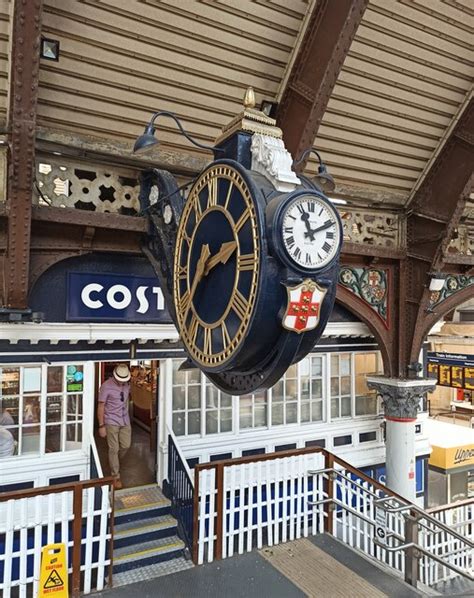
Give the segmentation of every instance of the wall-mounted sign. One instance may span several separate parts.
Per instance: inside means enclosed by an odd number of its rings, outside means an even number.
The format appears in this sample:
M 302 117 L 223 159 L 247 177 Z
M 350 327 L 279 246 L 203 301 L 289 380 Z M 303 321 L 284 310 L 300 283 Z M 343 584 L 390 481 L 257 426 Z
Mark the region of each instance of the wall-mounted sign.
M 135 276 L 79 272 L 68 273 L 66 321 L 91 321 L 114 322 L 170 322 L 170 317 L 165 307 L 163 293 L 156 278 L 147 278 Z
M 432 452 L 429 459 L 429 464 L 442 470 L 447 470 L 464 467 L 470 467 L 474 466 L 474 444 L 446 448 L 433 445 L 432 448 Z
M 437 379 L 439 385 L 474 390 L 474 356 L 463 354 L 455 354 L 440 352 L 428 352 L 427 359 L 427 373 L 428 377 Z

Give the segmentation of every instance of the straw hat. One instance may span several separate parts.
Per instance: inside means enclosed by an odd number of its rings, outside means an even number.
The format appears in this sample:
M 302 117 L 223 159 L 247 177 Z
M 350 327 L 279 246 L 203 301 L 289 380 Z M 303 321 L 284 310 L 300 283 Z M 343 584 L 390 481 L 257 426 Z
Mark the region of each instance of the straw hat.
M 129 381 L 131 377 L 130 371 L 127 365 L 125 364 L 119 364 L 114 368 L 113 373 L 115 380 L 121 383 L 125 383 Z

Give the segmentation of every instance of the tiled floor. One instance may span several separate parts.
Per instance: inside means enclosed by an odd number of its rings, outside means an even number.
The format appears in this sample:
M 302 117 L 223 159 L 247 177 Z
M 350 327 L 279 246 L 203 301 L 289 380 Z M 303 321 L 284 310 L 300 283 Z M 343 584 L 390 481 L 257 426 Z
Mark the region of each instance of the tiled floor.
M 150 446 L 150 434 L 137 425 L 133 425 L 132 434 L 132 445 L 121 465 L 121 479 L 124 487 L 132 487 L 152 483 L 156 481 L 154 468 L 156 460 L 155 452 L 152 452 Z M 96 435 L 96 443 L 104 475 L 110 475 L 110 469 L 108 463 L 108 449 L 106 439 L 103 439 Z

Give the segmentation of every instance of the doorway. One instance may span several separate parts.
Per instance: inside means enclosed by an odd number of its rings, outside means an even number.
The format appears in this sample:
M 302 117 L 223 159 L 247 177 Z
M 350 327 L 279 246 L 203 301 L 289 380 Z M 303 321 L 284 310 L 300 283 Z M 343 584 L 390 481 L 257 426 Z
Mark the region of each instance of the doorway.
M 121 462 L 120 475 L 123 487 L 127 488 L 146 485 L 156 482 L 156 449 L 157 445 L 156 430 L 157 397 L 159 366 L 159 361 L 133 361 L 125 362 L 129 367 L 131 372 L 129 410 L 132 433 L 131 447 Z M 100 462 L 104 476 L 110 475 L 107 439 L 99 437 L 97 415 L 95 417 L 94 435 Z M 100 387 L 112 375 L 117 362 L 101 362 L 96 364 L 96 370 L 95 415 L 97 412 L 98 398 Z

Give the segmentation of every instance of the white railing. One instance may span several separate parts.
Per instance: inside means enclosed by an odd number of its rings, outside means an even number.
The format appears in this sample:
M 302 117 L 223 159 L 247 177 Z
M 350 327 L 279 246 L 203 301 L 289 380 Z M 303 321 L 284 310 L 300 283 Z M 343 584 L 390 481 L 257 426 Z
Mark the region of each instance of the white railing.
M 110 477 L 99 480 L 81 482 L 0 494 L 0 536 L 3 540 L 0 546 L 0 594 L 3 598 L 37 596 L 39 588 L 41 549 L 50 543 L 65 543 L 68 572 L 72 573 L 71 596 L 78 596 L 81 588 L 84 594 L 104 588 L 106 575 L 111 575 L 112 533 L 111 521 L 113 500 L 113 481 Z

